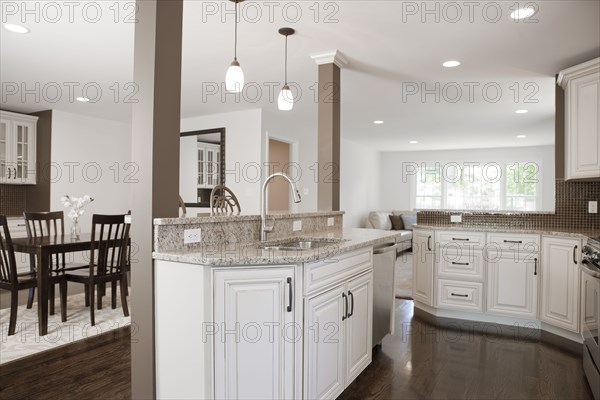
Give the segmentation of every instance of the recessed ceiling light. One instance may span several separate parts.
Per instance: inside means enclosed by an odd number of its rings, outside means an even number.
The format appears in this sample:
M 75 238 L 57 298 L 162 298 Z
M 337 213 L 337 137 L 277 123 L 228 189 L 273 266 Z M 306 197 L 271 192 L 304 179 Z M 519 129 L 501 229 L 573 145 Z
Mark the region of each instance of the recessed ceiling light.
M 524 109 L 519 109 L 521 110 L 516 110 L 515 113 L 520 114 L 524 114 L 528 113 L 528 110 Z
M 12 32 L 17 33 L 23 34 L 31 32 L 26 28 L 22 26 L 14 24 L 10 24 L 6 23 L 8 24 L 4 24 L 5 29 L 6 29 Z
M 456 67 L 462 64 L 458 61 L 450 60 L 452 61 L 447 61 L 442 64 L 445 67 L 451 68 L 452 67 Z
M 82 102 L 89 102 L 90 100 L 89 98 L 83 97 L 77 97 L 76 100 Z
M 382 124 L 385 122 L 381 120 L 376 120 L 372 122 L 375 124 Z
M 534 8 L 530 7 L 525 7 L 527 8 L 521 8 L 511 12 L 510 17 L 513 19 L 522 19 L 530 17 L 534 15 L 536 11 Z
M 521 139 L 528 137 L 525 135 L 517 135 L 516 138 Z
M 416 144 L 419 142 L 415 140 L 412 140 L 408 142 L 411 144 Z

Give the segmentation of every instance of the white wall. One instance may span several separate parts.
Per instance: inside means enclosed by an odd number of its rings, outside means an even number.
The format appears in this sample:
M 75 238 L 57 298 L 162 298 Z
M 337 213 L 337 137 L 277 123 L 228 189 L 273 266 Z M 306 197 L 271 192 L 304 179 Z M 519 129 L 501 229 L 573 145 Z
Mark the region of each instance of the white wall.
M 346 212 L 344 216 L 344 227 L 364 227 L 366 219 L 370 211 L 379 210 L 381 206 L 381 190 L 379 177 L 381 173 L 381 163 L 380 152 L 356 143 L 346 140 L 341 140 L 340 201 L 340 209 Z
M 531 162 L 539 163 L 542 183 L 542 211 L 554 211 L 555 164 L 554 159 L 554 146 L 536 146 L 532 147 L 485 149 L 403 152 L 381 152 L 381 163 L 381 208 L 387 210 L 399 209 L 404 210 L 410 209 L 411 203 L 411 192 L 408 180 L 403 180 L 402 174 L 404 163 L 441 162 L 439 163 L 456 162 L 460 163 L 469 162 L 493 162 L 500 163 L 508 161 Z
M 67 194 L 74 197 L 80 197 L 87 194 L 96 199 L 84 208 L 85 213 L 81 219 L 82 232 L 91 232 L 91 215 L 95 213 L 101 214 L 124 213 L 132 208 L 131 190 L 135 188 L 136 168 L 131 163 L 131 124 L 102 119 L 54 110 L 52 116 L 51 168 L 45 171 L 52 179 L 51 189 L 50 210 L 65 210 L 65 231 L 70 230 L 70 221 L 67 216 L 68 211 L 60 201 L 61 197 Z
M 226 131 L 226 147 L 225 151 L 226 169 L 225 184 L 234 192 L 240 203 L 243 214 L 260 214 L 260 191 L 263 178 L 262 171 L 264 164 L 265 135 L 262 134 L 262 111 L 258 109 L 242 111 L 187 118 L 181 120 L 181 132 L 225 127 Z M 187 216 L 192 216 L 194 210 L 190 209 Z
M 295 181 L 301 195 L 302 200 L 300 204 L 295 205 L 294 212 L 313 212 L 317 210 L 317 179 L 315 179 L 315 166 L 317 162 L 317 133 L 316 118 L 312 121 L 307 121 L 301 124 L 290 124 L 287 117 L 289 112 L 275 111 L 277 112 L 263 111 L 263 131 L 266 139 L 271 138 L 290 143 L 292 143 L 292 151 L 296 150 L 294 155 L 295 161 L 299 164 L 289 168 L 289 174 Z M 268 154 L 268 150 L 265 150 L 265 154 Z

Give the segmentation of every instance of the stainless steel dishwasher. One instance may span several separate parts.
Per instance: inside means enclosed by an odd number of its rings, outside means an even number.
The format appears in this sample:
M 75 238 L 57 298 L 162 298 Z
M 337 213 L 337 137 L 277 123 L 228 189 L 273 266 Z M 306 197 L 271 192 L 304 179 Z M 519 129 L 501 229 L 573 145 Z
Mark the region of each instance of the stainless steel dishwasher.
M 373 303 L 373 327 L 372 340 L 373 346 L 380 344 L 383 338 L 388 334 L 394 334 L 395 318 L 395 295 L 394 290 L 395 272 L 396 252 L 397 244 L 393 242 L 375 246 L 373 250 L 373 278 L 374 282 Z

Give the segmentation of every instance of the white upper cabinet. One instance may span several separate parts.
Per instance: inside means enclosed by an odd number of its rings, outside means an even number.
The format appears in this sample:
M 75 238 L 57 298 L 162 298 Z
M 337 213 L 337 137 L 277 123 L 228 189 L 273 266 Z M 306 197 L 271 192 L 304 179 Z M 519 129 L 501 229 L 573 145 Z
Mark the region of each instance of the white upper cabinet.
M 36 126 L 38 117 L 8 112 L 4 111 L 0 111 L 0 183 L 9 184 L 36 184 Z
M 567 69 L 560 72 L 558 78 L 558 83 L 565 91 L 565 179 L 581 179 L 600 178 L 600 57 L 587 62 Z

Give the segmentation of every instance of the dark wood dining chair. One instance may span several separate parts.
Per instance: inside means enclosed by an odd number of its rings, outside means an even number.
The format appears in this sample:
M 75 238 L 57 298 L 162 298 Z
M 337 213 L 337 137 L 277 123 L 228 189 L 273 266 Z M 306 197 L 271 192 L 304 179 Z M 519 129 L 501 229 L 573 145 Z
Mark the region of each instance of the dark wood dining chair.
M 24 212 L 23 215 L 25 219 L 27 234 L 29 238 L 35 238 L 43 236 L 60 236 L 64 235 L 64 215 L 63 211 L 52 211 L 48 212 Z M 65 272 L 85 268 L 88 264 L 80 263 L 74 263 L 68 262 L 65 253 L 57 253 L 50 258 L 49 263 L 49 273 L 52 278 L 49 289 L 49 314 L 53 315 L 55 311 L 54 307 L 55 289 L 56 282 L 60 284 L 63 279 L 66 282 Z M 62 297 L 66 298 L 66 294 L 61 293 L 61 319 L 66 322 L 66 308 L 63 316 L 63 308 Z M 31 256 L 30 259 L 31 267 L 31 271 L 37 271 L 35 257 Z M 29 309 L 33 299 L 33 293 L 34 289 L 30 289 L 28 304 Z M 86 292 L 86 306 L 88 303 L 88 295 Z M 37 264 L 41 261 L 37 259 Z
M 18 301 L 18 294 L 19 290 L 30 289 L 35 287 L 37 283 L 35 273 L 28 272 L 18 273 L 16 265 L 16 261 L 12 241 L 10 234 L 6 217 L 0 214 L 0 289 L 8 290 L 11 292 L 9 324 L 8 335 L 14 335 L 16 328 L 16 324 Z
M 91 326 L 95 325 L 94 303 L 95 287 L 98 286 L 97 308 L 102 309 L 102 288 L 106 283 L 111 282 L 111 308 L 116 309 L 116 283 L 120 282 L 120 295 L 124 316 L 129 316 L 127 301 L 127 274 L 130 264 L 130 240 L 129 235 L 130 225 L 126 219 L 127 214 L 111 215 L 105 215 L 93 214 L 92 219 L 92 245 L 90 251 L 89 268 L 66 273 L 67 281 L 84 284 L 89 289 L 90 303 L 90 314 Z

